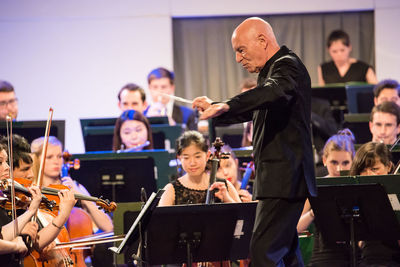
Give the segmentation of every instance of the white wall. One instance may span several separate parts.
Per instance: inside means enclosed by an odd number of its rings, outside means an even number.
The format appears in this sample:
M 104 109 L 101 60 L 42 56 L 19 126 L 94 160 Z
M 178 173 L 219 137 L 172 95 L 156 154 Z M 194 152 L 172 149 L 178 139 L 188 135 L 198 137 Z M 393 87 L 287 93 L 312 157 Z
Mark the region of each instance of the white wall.
M 399 51 L 400 43 L 400 1 L 392 0 L 377 0 L 375 11 L 375 38 L 376 60 L 376 67 L 378 79 L 394 78 L 395 79 L 400 80 L 400 55 Z
M 200 1 L 180 0 L 150 0 L 146 1 L 132 0 L 109 1 L 105 0 L 72 0 L 68 1 L 24 0 L 0 0 L 0 78 L 10 81 L 16 89 L 20 104 L 19 120 L 47 119 L 48 107 L 54 107 L 54 119 L 66 119 L 66 148 L 73 153 L 84 152 L 83 145 L 78 118 L 118 116 L 116 93 L 126 82 L 133 82 L 146 87 L 146 75 L 153 68 L 160 66 L 173 68 L 172 39 L 172 17 L 258 14 L 368 10 L 376 9 L 376 53 L 377 71 L 379 78 L 390 77 L 400 79 L 400 73 L 398 63 L 398 21 L 400 6 L 400 0 L 345 0 L 329 1 L 313 0 L 293 1 L 249 0 L 245 2 L 238 0 L 204 0 Z M 386 35 L 390 36 L 389 42 Z

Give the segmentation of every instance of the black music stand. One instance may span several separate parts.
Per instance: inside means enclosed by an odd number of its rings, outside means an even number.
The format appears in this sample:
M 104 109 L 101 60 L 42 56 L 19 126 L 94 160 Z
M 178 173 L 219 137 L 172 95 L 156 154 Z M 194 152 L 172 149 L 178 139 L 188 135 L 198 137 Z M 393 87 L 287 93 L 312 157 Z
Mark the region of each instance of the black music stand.
M 130 247 L 139 239 L 139 245 L 141 248 L 143 243 L 142 234 L 150 219 L 151 215 L 157 206 L 159 202 L 161 197 L 165 190 L 160 190 L 156 193 L 153 192 L 141 210 L 141 211 L 130 228 L 124 239 L 118 247 L 111 247 L 108 249 L 117 254 L 124 252 Z M 142 261 L 140 256 L 132 255 L 133 258 L 138 261 L 141 267 Z
M 357 266 L 356 255 L 356 247 L 357 241 L 388 240 L 398 240 L 400 237 L 400 227 L 385 190 L 381 184 L 356 184 L 353 185 L 318 186 L 318 197 L 310 198 L 311 206 L 315 215 L 315 221 L 319 228 L 324 241 L 332 244 L 338 241 L 345 241 L 350 243 L 351 249 L 351 266 Z
M 207 262 L 214 261 L 235 260 L 248 258 L 250 241 L 254 222 L 257 203 L 251 202 L 249 203 L 231 203 L 187 205 L 182 205 L 167 207 L 159 207 L 152 213 L 152 217 L 146 228 L 146 237 L 144 253 L 145 260 L 149 265 L 166 264 L 179 264 L 186 262 L 188 267 L 193 262 Z

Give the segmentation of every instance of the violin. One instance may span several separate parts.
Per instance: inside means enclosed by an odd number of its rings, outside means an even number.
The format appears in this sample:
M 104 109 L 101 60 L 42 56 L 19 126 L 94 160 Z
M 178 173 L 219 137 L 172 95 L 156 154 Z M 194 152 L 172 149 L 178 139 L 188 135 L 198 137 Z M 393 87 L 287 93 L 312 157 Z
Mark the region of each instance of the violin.
M 105 210 L 107 212 L 112 212 L 117 208 L 117 204 L 114 202 L 110 202 L 109 200 L 105 200 L 101 198 L 94 197 L 81 194 L 74 194 L 76 200 L 85 200 L 94 202 L 99 206 Z M 56 205 L 59 205 L 59 201 L 58 192 L 61 190 L 65 189 L 70 190 L 70 188 L 64 185 L 60 184 L 52 184 L 54 185 L 50 185 L 47 187 L 43 187 L 41 188 L 41 192 L 50 200 L 54 200 L 56 203 Z
M 31 185 L 31 181 L 27 179 L 21 178 L 15 178 L 15 186 L 14 184 L 16 195 L 15 199 L 16 209 L 27 209 L 31 202 L 31 194 L 26 187 Z M 0 206 L 7 210 L 11 210 L 12 207 L 10 197 L 11 197 L 10 188 L 10 184 L 12 182 L 8 179 L 2 179 L 0 182 L 0 189 L 3 194 L 0 198 Z M 56 207 L 56 202 L 48 199 L 45 195 L 42 195 L 42 199 L 40 207 L 41 209 L 45 209 L 52 210 Z
M 59 191 L 65 189 L 69 190 L 70 188 L 64 185 L 50 185 L 47 187 L 42 187 L 41 189 L 42 195 L 42 202 L 40 208 L 54 212 L 57 214 L 60 201 L 58 194 Z M 29 187 L 32 183 L 32 181 L 24 178 L 15 178 L 15 188 L 16 192 L 21 194 L 17 194 L 17 209 L 26 209 L 29 205 L 31 200 L 30 199 L 31 194 L 26 187 Z M 82 200 L 86 200 L 94 202 L 108 212 L 113 212 L 117 206 L 115 202 L 111 202 L 108 200 L 80 194 L 74 194 L 75 198 Z M 6 209 L 11 209 L 11 203 L 9 199 L 9 181 L 6 179 L 2 179 L 0 182 L 0 189 L 3 193 L 3 195 L 0 199 L 0 205 Z

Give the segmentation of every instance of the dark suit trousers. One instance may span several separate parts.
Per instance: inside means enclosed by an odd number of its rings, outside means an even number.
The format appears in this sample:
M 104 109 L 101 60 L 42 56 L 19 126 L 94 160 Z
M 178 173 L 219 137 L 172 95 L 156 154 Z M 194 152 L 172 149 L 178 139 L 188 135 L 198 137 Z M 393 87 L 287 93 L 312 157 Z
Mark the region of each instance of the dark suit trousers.
M 305 199 L 290 200 L 286 199 L 270 198 L 259 200 L 257 207 L 256 216 L 250 248 L 251 258 L 251 267 L 286 266 L 304 266 L 300 250 L 298 244 L 298 237 L 296 227 L 304 206 Z

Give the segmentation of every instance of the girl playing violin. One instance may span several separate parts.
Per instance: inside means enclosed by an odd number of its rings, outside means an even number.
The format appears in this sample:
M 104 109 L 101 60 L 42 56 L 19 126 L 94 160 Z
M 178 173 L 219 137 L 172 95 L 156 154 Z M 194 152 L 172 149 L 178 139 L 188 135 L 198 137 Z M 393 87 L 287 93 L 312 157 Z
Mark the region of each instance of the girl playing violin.
M 176 149 L 178 159 L 181 161 L 183 170 L 186 172 L 183 176 L 168 184 L 164 188 L 165 191 L 160 200 L 159 206 L 167 206 L 183 204 L 192 204 L 205 203 L 207 190 L 209 185 L 210 176 L 206 168 L 208 158 L 211 154 L 208 150 L 208 146 L 202 134 L 196 131 L 187 131 L 181 135 L 177 141 L 177 145 Z M 217 180 L 210 188 L 210 190 L 218 189 L 215 195 L 222 202 L 241 202 L 240 198 L 235 188 L 229 180 L 221 181 Z
M 1 266 L 19 266 L 18 262 L 12 260 L 12 255 L 9 253 L 25 254 L 28 250 L 20 235 L 28 235 L 32 238 L 34 247 L 40 251 L 50 244 L 57 236 L 58 232 L 60 231 L 57 225 L 63 225 L 67 219 L 72 208 L 75 203 L 73 194 L 65 190 L 59 192 L 60 202 L 60 210 L 59 215 L 54 218 L 51 224 L 44 228 L 37 234 L 38 226 L 37 222 L 30 222 L 30 220 L 36 213 L 42 199 L 39 187 L 33 186 L 28 189 L 32 196 L 32 200 L 27 211 L 17 217 L 18 227 L 21 231 L 16 234 L 20 236 L 15 237 L 13 229 L 14 225 L 7 213 L 6 209 L 0 208 L 0 223 L 1 229 L 0 250 L 0 254 L 5 254 L 0 257 Z M 0 179 L 9 179 L 9 166 L 7 163 L 7 153 L 4 145 L 0 144 Z
M 117 120 L 115 126 L 114 130 L 113 145 L 113 151 L 124 150 L 129 150 L 136 151 L 146 149 L 153 149 L 153 144 L 152 133 L 149 122 L 145 116 L 141 113 L 137 111 L 133 110 L 125 110 Z M 144 146 L 144 145 L 147 140 L 150 143 L 148 145 Z M 138 147 L 138 149 L 134 148 Z
M 73 193 L 91 196 L 83 185 L 78 184 L 69 177 L 60 177 L 61 170 L 63 162 L 62 155 L 62 143 L 55 137 L 50 135 L 48 146 L 44 170 L 42 186 L 46 187 L 52 184 L 62 184 L 70 188 Z M 95 203 L 85 200 L 81 200 L 82 207 L 90 216 L 96 227 L 103 231 L 108 232 L 113 231 L 113 225 L 110 217 L 97 207 Z M 44 138 L 42 137 L 37 139 L 32 142 L 31 147 L 32 152 L 38 163 L 40 160 Z

